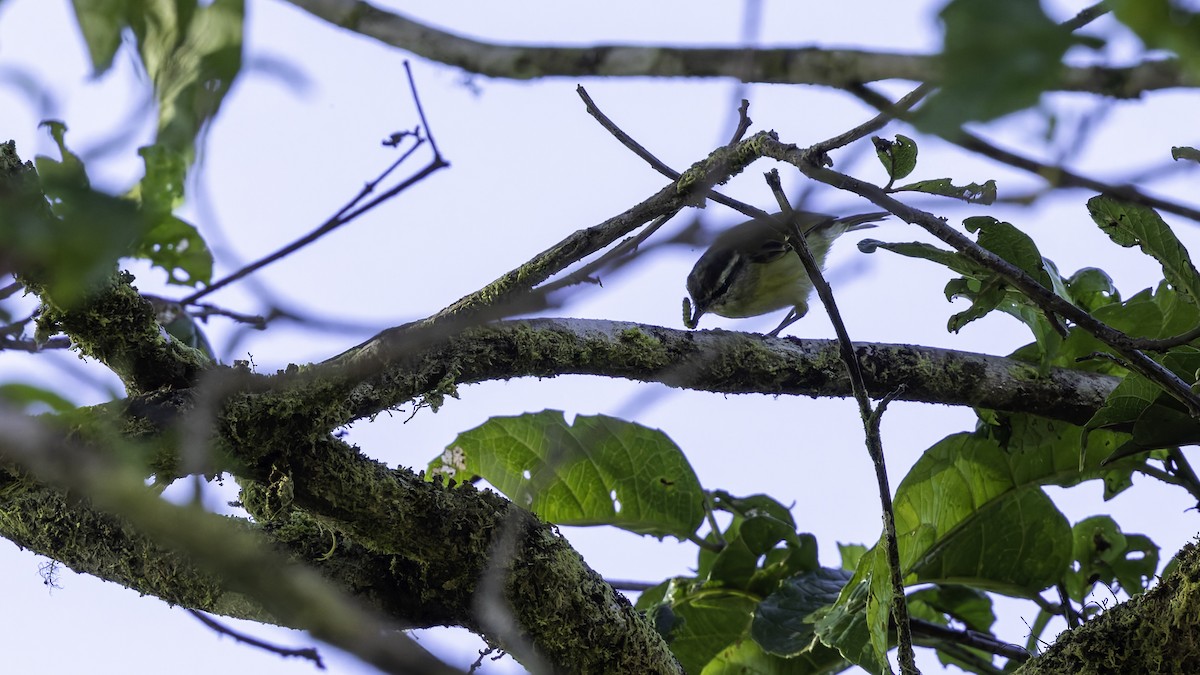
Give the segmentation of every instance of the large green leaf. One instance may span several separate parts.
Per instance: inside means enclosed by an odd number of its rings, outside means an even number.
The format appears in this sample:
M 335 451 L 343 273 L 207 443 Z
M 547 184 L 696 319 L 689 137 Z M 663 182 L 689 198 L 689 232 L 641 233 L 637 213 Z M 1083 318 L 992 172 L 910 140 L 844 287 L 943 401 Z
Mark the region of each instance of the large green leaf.
M 76 15 L 76 20 L 87 45 L 95 76 L 100 76 L 111 67 L 115 54 L 121 43 L 121 33 L 127 25 L 125 14 L 129 0 L 73 0 L 72 4 Z
M 1200 276 L 1186 249 L 1158 214 L 1151 208 L 1124 202 L 1105 196 L 1096 196 L 1088 200 L 1088 211 L 1093 219 L 1115 244 L 1125 247 L 1139 246 L 1143 252 L 1155 258 L 1161 265 L 1166 281 L 1192 303 L 1200 303 Z
M 1129 473 L 1130 460 L 1108 467 L 1100 463 L 1129 436 L 1111 432 L 1091 432 L 1084 445 L 1080 427 L 1027 415 L 1005 415 L 976 432 L 950 435 L 926 451 L 897 488 L 894 503 L 901 567 L 907 584 L 924 583 L 963 585 L 1028 598 L 1065 577 L 1072 558 L 1070 526 L 1041 488 L 1046 485 L 1070 486 L 1090 479 L 1110 480 Z M 817 627 L 822 641 L 839 649 L 846 658 L 875 672 L 880 659 L 871 642 L 878 629 L 884 602 L 879 603 L 869 622 L 870 597 L 890 595 L 878 545 L 860 557 L 855 574 L 833 607 L 819 612 Z M 1085 461 L 1080 469 L 1080 447 Z
M 562 412 L 550 410 L 513 417 L 495 417 L 474 429 L 461 433 L 442 455 L 429 463 L 429 474 L 464 480 L 479 475 L 523 507 L 554 523 L 569 525 L 612 525 L 642 534 L 686 538 L 694 533 L 704 517 L 704 496 L 698 480 L 679 448 L 663 432 L 606 416 L 578 416 L 573 426 L 566 423 Z
M 777 590 L 761 602 L 757 608 L 751 630 L 752 637 L 768 653 L 788 657 L 795 656 L 809 650 L 816 630 L 811 617 L 817 610 L 833 604 L 852 575 L 849 571 L 835 568 L 819 568 L 792 577 L 783 582 Z

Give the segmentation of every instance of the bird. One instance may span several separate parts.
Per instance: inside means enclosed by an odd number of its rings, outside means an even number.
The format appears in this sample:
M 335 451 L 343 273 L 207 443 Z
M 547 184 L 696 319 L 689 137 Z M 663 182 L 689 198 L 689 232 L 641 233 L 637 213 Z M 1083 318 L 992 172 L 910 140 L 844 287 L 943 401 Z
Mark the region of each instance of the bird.
M 806 314 L 813 285 L 800 259 L 781 230 L 786 222 L 784 214 L 775 213 L 768 219 L 753 219 L 737 225 L 722 233 L 702 255 L 689 274 L 686 283 L 689 298 L 684 298 L 684 323 L 689 328 L 695 328 L 701 316 L 708 313 L 730 318 L 744 318 L 766 314 L 787 307 L 791 309 L 780 325 L 767 335 L 773 337 Z M 793 215 L 818 266 L 822 266 L 833 240 L 846 232 L 874 227 L 876 222 L 889 216 L 889 212 L 873 212 L 841 217 L 805 211 L 794 211 Z

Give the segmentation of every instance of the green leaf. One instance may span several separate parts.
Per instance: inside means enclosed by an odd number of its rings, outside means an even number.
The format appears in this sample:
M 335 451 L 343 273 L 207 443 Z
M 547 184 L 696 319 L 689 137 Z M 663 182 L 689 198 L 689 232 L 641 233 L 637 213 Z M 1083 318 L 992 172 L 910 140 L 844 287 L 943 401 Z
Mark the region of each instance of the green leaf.
M 852 576 L 849 571 L 832 568 L 819 568 L 785 580 L 778 589 L 759 604 L 751 629 L 751 636 L 768 653 L 786 657 L 801 654 L 809 648 L 815 633 L 815 627 L 810 616 L 819 609 L 832 605 L 837 599 L 842 589 Z
M 169 284 L 194 286 L 211 282 L 213 263 L 212 254 L 205 241 L 194 226 L 170 214 L 166 214 L 157 220 L 143 237 L 133 256 L 151 261 L 153 265 L 167 271 Z
M 894 181 L 908 176 L 915 168 L 917 160 L 918 148 L 914 140 L 906 136 L 897 134 L 894 142 L 878 137 L 872 138 L 879 159 L 889 177 L 889 185 Z
M 441 475 L 463 481 L 478 474 L 515 502 L 549 521 L 567 525 L 612 525 L 631 531 L 660 537 L 670 535 L 683 539 L 694 533 L 704 517 L 704 496 L 696 476 L 679 448 L 663 432 L 606 416 L 578 416 L 573 427 L 566 424 L 562 411 L 550 410 L 513 417 L 494 417 L 475 429 L 463 433 L 429 464 L 429 476 Z
M 990 631 L 996 620 L 990 597 L 985 593 L 977 589 L 964 586 L 939 584 L 913 592 L 908 596 L 910 613 L 928 610 L 933 612 L 940 617 L 939 624 L 948 625 L 947 618 L 960 622 L 969 630 L 986 633 Z
M 727 534 L 727 545 L 716 556 L 708 573 L 709 580 L 719 582 L 722 586 L 747 590 L 760 590 L 751 588 L 751 581 L 759 570 L 759 559 L 773 550 L 781 542 L 787 542 L 797 549 L 797 560 L 792 563 L 806 567 L 800 552 L 804 547 L 793 527 L 769 515 L 757 515 L 745 519 L 732 537 Z M 816 554 L 815 539 L 811 539 L 811 559 L 815 564 Z M 787 559 L 779 561 L 784 568 L 780 578 L 796 570 L 786 570 Z M 773 589 L 774 583 L 769 584 Z
M 1088 267 L 1079 270 L 1066 281 L 1070 299 L 1077 305 L 1086 311 L 1092 312 L 1100 307 L 1120 301 L 1120 296 L 1110 276 L 1101 269 Z
M 880 659 L 871 642 L 871 637 L 866 618 L 866 607 L 869 594 L 869 582 L 863 570 L 873 568 L 876 549 L 863 556 L 854 577 L 844 588 L 836 604 L 820 610 L 814 615 L 816 630 L 821 642 L 837 649 L 845 659 L 873 674 L 891 673 L 888 661 Z
M 936 246 L 922 242 L 885 242 L 873 239 L 863 239 L 858 243 L 858 247 L 861 252 L 869 254 L 881 248 L 908 257 L 929 260 L 947 267 L 952 270 L 966 276 L 979 277 L 985 277 L 990 274 L 986 269 L 957 252 L 940 248 Z
M 1200 303 L 1200 275 L 1190 259 L 1189 253 L 1162 219 L 1153 209 L 1120 201 L 1104 196 L 1097 196 L 1090 199 L 1087 204 L 1089 213 L 1095 222 L 1117 244 L 1124 247 L 1139 246 L 1143 252 L 1155 258 L 1161 264 L 1166 281 L 1192 303 Z
M 127 0 L 72 0 L 77 23 L 87 45 L 93 69 L 93 76 L 97 77 L 108 71 L 113 61 L 115 54 L 121 43 L 121 34 L 127 23 L 125 16 L 126 6 L 131 3 Z
M 55 122 L 45 124 L 61 153 L 61 161 L 40 155 L 35 160 L 37 175 L 29 172 L 18 194 L 9 194 L 0 213 L 0 249 L 6 257 L 19 263 L 18 271 L 27 276 L 27 281 L 42 287 L 30 289 L 61 307 L 69 307 L 115 272 L 118 259 L 130 253 L 145 230 L 145 221 L 132 202 L 92 190 L 83 163 L 65 144 L 65 125 Z M 16 153 L 9 143 L 4 151 Z
M 1111 517 L 1102 515 L 1088 518 L 1076 524 L 1072 530 L 1073 544 L 1073 555 L 1079 567 L 1067 574 L 1066 585 L 1069 597 L 1081 604 L 1097 582 L 1111 587 L 1114 582 L 1131 595 L 1136 595 L 1144 591 L 1148 583 L 1153 579 L 1158 566 L 1159 548 L 1149 539 L 1143 535 L 1125 535 Z
M 973 182 L 963 186 L 954 185 L 951 178 L 942 178 L 918 181 L 894 188 L 893 191 L 912 191 L 954 198 L 969 203 L 977 203 L 988 205 L 994 203 L 997 197 L 997 186 L 995 180 L 988 180 L 981 184 Z
M 868 550 L 866 546 L 859 544 L 843 544 L 839 543 L 838 547 L 841 557 L 841 565 L 843 569 L 850 570 L 854 570 L 857 566 L 860 559 Z
M 757 494 L 746 497 L 736 497 L 723 490 L 716 490 L 711 493 L 715 510 L 730 512 L 741 518 L 746 518 L 757 515 L 768 515 L 787 524 L 793 531 L 796 527 L 796 523 L 788 508 L 770 496 L 763 494 Z
M 956 434 L 938 443 L 924 454 L 897 489 L 894 506 L 902 569 L 910 576 L 910 583 L 932 582 L 964 584 L 1026 598 L 1056 582 L 1069 562 L 1068 523 L 1038 486 L 1048 475 L 1033 475 L 1024 480 L 1017 471 L 1029 471 L 1015 466 L 1014 453 L 1003 451 L 995 441 L 970 434 Z M 1071 453 L 1065 461 L 1073 470 L 1077 465 L 1077 454 Z
M 876 660 L 881 663 L 887 663 L 887 654 L 889 647 L 889 630 L 895 598 L 893 594 L 892 571 L 889 566 L 886 556 L 877 552 L 875 556 L 863 557 L 873 563 L 867 580 L 870 591 L 866 599 L 866 619 L 871 645 Z
M 755 598 L 744 594 L 717 590 L 702 590 L 696 593 L 688 595 L 670 605 L 678 620 L 668 639 L 672 650 L 685 672 L 694 673 L 699 672 L 722 651 L 739 640 L 749 628 L 757 602 Z
M 1200 14 L 1185 9 L 1186 3 L 1167 0 L 1110 0 L 1106 4 L 1111 8 L 1115 17 L 1135 32 L 1149 49 L 1161 49 L 1171 51 L 1178 55 L 1188 70 L 1194 75 L 1200 71 Z
M 27 411 L 36 412 L 40 409 L 47 409 L 51 412 L 60 413 L 74 410 L 77 406 L 57 392 L 27 384 L 19 383 L 0 384 L 0 399 L 9 404 Z
M 785 658 L 765 653 L 759 645 L 752 640 L 742 640 L 724 649 L 701 671 L 702 675 L 822 675 L 839 672 L 847 666 L 838 652 L 818 642 L 813 643 L 807 651 L 791 658 Z
M 923 130 L 940 134 L 951 134 L 967 121 L 986 121 L 1036 104 L 1042 92 L 1056 85 L 1061 73 L 1063 55 L 1074 40 L 1069 31 L 1059 26 L 1044 13 L 1038 0 L 1009 0 L 1005 2 L 990 0 L 951 0 L 939 14 L 946 28 L 942 55 L 943 71 L 942 87 L 927 102 L 914 118 L 917 126 Z
M 1023 232 L 1009 223 L 986 216 L 977 216 L 964 219 L 964 225 L 970 232 L 978 232 L 977 242 L 983 247 L 1024 271 L 1044 287 L 1049 288 L 1053 286 L 1052 278 L 1046 268 L 1046 262 L 1031 238 Z
M 1176 146 L 1171 149 L 1172 159 L 1176 161 L 1184 159 L 1196 162 L 1200 162 L 1200 150 L 1192 147 L 1184 146 Z
M 137 37 L 139 54 L 155 88 L 159 109 L 159 134 L 156 142 L 183 154 L 189 165 L 193 154 L 191 149 L 203 126 L 215 115 L 240 71 L 244 20 L 244 0 L 217 0 L 202 6 L 194 0 L 143 0 L 131 3 L 125 18 Z

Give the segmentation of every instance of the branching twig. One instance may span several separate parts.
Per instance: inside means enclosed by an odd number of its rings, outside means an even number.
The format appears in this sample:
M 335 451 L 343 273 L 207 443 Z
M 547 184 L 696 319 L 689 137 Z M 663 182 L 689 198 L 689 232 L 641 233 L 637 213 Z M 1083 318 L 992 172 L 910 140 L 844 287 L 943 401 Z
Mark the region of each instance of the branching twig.
M 928 84 L 922 84 L 898 100 L 891 109 L 882 110 L 873 118 L 848 131 L 811 146 L 809 150 L 822 166 L 829 166 L 824 157 L 829 151 L 842 147 L 854 141 L 862 138 L 881 129 L 888 123 L 910 109 L 931 92 L 935 87 Z
M 1193 416 L 1200 416 L 1200 399 L 1187 383 L 1137 349 L 1129 336 L 1096 319 L 1092 315 L 1053 293 L 1019 268 L 980 246 L 934 215 L 911 207 L 897 200 L 876 186 L 815 164 L 807 153 L 794 146 L 770 139 L 763 142 L 760 146 L 765 155 L 794 165 L 810 178 L 858 194 L 910 223 L 918 225 L 948 244 L 974 262 L 994 271 L 1015 288 L 1019 290 L 1045 312 L 1059 315 L 1073 322 L 1115 350 L 1130 363 L 1130 367 L 1161 386 L 1164 390 L 1184 404 Z
M 907 674 L 920 672 L 915 665 L 912 638 L 900 561 L 891 494 L 881 441 L 878 431 L 878 416 L 890 398 L 885 397 L 878 412 L 873 411 L 860 364 L 830 288 L 808 246 L 805 235 L 793 217 L 793 210 L 783 190 L 777 169 L 766 173 L 766 178 L 791 230 L 790 242 L 794 251 L 800 258 L 812 284 L 824 306 L 837 335 L 840 354 L 850 380 L 854 397 L 857 402 L 866 433 L 868 451 L 875 468 L 878 490 L 883 513 L 885 549 L 892 583 L 891 614 L 897 626 L 901 672 Z
M 361 191 L 336 213 L 311 232 L 274 252 L 244 267 L 180 301 L 182 305 L 191 305 L 201 298 L 305 247 L 369 211 L 419 182 L 438 170 L 449 166 L 448 162 L 440 155 L 424 114 L 408 64 L 406 61 L 405 66 L 424 136 L 415 138 L 414 145 L 373 180 L 364 185 Z M 358 206 L 387 176 L 411 156 L 411 155 L 427 141 L 433 152 L 433 157 L 427 165 L 410 177 L 364 204 Z

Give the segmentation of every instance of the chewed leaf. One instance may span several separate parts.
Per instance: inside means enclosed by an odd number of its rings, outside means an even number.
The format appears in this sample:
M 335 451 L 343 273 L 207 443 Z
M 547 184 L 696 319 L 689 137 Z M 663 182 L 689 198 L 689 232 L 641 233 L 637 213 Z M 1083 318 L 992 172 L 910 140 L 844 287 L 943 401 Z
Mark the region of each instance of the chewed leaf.
M 894 188 L 895 191 L 913 191 L 955 198 L 970 203 L 992 204 L 997 199 L 997 188 L 995 180 L 988 180 L 981 184 L 973 182 L 963 186 L 954 185 L 951 178 L 941 178 L 915 182 Z

